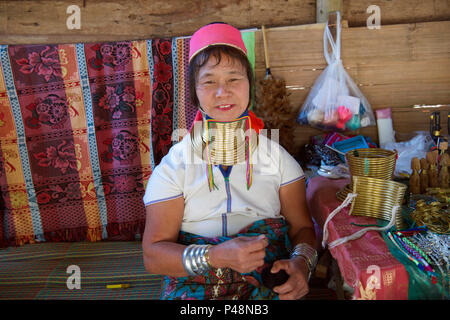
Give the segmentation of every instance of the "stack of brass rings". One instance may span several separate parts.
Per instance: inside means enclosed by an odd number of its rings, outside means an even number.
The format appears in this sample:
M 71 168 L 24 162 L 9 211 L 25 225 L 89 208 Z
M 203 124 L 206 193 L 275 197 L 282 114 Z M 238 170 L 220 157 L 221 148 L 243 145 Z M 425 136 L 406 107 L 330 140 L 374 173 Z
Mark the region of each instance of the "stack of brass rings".
M 360 176 L 386 180 L 392 180 L 394 173 L 397 156 L 397 152 L 378 148 L 360 148 L 362 149 L 351 150 L 347 152 L 345 156 L 348 164 L 351 176 Z M 353 187 L 351 183 L 349 183 L 336 194 L 338 200 L 344 201 L 348 193 L 352 192 Z
M 210 156 L 213 164 L 220 164 L 230 166 L 245 161 L 246 157 L 248 151 L 253 153 L 257 147 L 259 138 L 254 129 L 247 133 L 246 121 L 244 117 L 243 119 L 229 122 L 218 122 L 214 121 L 199 123 L 195 123 L 191 133 L 191 140 L 194 151 L 199 157 L 205 160 Z M 250 137 L 251 150 L 247 150 L 246 136 Z M 209 141 L 209 156 L 206 152 L 207 141 Z
M 426 190 L 426 194 L 431 196 L 440 202 L 443 203 L 449 204 L 450 202 L 450 188 L 427 188 Z
M 377 148 L 362 148 L 364 149 L 351 150 L 346 153 L 346 157 L 351 175 L 356 176 L 364 176 L 387 180 L 392 180 L 395 168 L 397 153 L 394 151 Z
M 418 200 L 416 204 L 416 209 L 411 213 L 411 217 L 419 227 L 424 225 L 432 232 L 442 234 L 446 234 L 450 233 L 450 220 L 448 214 L 448 208 L 447 204 L 441 203 L 437 201 L 428 204 L 423 200 Z
M 394 206 L 398 206 L 395 219 L 395 225 L 397 229 L 405 229 L 406 225 L 403 221 L 401 213 L 401 207 L 404 195 L 407 188 L 407 185 L 395 181 L 379 179 L 368 177 L 356 176 L 352 176 L 352 180 L 353 188 L 352 192 L 357 194 L 357 197 L 353 200 L 350 211 L 352 215 L 371 217 L 388 221 L 390 221 L 392 217 L 392 211 Z

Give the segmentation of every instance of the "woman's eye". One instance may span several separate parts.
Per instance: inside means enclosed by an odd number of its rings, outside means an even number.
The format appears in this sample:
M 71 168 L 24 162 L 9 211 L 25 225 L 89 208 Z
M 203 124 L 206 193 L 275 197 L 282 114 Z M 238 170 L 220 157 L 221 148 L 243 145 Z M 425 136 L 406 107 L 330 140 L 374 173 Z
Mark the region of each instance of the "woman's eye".
M 233 78 L 228 81 L 232 82 L 237 81 L 241 79 L 238 78 Z

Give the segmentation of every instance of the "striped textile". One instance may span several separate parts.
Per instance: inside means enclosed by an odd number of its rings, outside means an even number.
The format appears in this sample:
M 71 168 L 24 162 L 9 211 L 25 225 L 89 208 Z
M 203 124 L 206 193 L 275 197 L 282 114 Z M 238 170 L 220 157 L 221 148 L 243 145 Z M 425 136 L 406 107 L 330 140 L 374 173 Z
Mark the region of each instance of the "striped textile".
M 133 240 L 144 231 L 145 209 L 142 200 L 147 182 L 153 169 L 168 151 L 173 142 L 179 141 L 187 132 L 198 110 L 190 103 L 187 77 L 189 38 L 173 38 L 101 43 L 38 45 L 0 45 L 0 246 L 19 245 L 38 242 L 120 240 Z M 250 33 L 247 42 L 254 46 Z
M 0 144 L 3 165 L 1 191 L 5 205 L 3 221 L 4 237 L 12 244 L 18 245 L 40 241 L 95 241 L 120 235 L 129 240 L 134 239 L 134 234 L 142 232 L 145 218 L 142 200 L 145 182 L 151 174 L 149 125 L 151 116 L 151 88 L 145 40 L 96 44 L 34 45 L 0 46 L 1 62 L 0 92 L 1 102 Z
M 0 250 L 0 299 L 140 299 L 159 299 L 162 276 L 149 274 L 144 268 L 143 263 L 141 241 L 101 241 L 99 242 L 82 242 L 70 243 L 69 242 L 30 244 L 18 247 L 11 247 Z M 73 265 L 79 267 L 80 273 L 80 289 L 74 288 L 70 290 L 66 282 L 73 283 L 70 277 L 75 274 L 68 268 Z M 129 284 L 129 288 L 121 289 L 109 289 L 105 287 L 111 284 Z

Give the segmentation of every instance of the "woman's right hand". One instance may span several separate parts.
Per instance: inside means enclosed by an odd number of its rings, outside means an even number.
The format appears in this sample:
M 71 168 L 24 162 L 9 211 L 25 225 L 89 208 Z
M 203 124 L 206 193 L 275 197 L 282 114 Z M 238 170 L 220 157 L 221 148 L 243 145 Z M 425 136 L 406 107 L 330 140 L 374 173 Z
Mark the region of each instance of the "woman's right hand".
M 243 236 L 231 239 L 217 245 L 214 245 L 209 251 L 210 263 L 215 268 L 230 268 L 240 273 L 246 273 L 254 271 L 257 268 L 264 265 L 265 249 L 268 245 L 268 241 L 265 235 L 260 235 L 258 236 L 253 236 L 249 237 Z

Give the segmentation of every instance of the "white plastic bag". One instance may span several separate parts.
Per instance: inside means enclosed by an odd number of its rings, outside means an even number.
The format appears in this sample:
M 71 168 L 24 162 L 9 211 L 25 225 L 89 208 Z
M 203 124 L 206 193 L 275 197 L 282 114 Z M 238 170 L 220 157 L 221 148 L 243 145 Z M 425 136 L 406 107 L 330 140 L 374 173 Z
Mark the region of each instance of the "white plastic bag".
M 402 142 L 395 142 L 387 143 L 384 147 L 384 149 L 391 150 L 397 150 L 398 154 L 398 158 L 396 164 L 394 175 L 397 177 L 401 177 L 404 175 L 410 175 L 412 172 L 411 166 L 411 162 L 412 158 L 416 157 L 420 159 L 425 158 L 427 153 L 430 149 L 435 144 L 431 136 L 428 132 L 422 131 L 417 131 L 415 137 L 408 141 Z
M 352 131 L 359 128 L 377 124 L 372 110 L 370 104 L 345 70 L 340 58 L 341 38 L 340 40 L 341 32 L 340 13 L 337 11 L 337 32 L 336 41 L 335 43 L 327 23 L 324 33 L 324 54 L 328 65 L 316 81 L 302 107 L 297 120 L 300 124 L 307 124 L 320 129 L 334 131 L 344 131 L 348 130 Z M 328 51 L 328 43 L 330 43 L 331 49 L 331 57 Z

